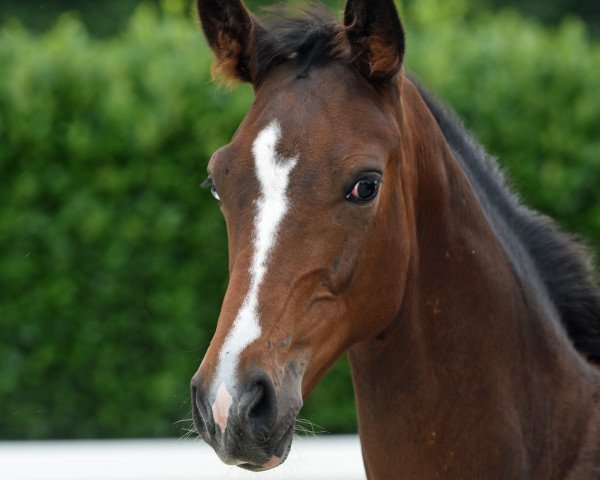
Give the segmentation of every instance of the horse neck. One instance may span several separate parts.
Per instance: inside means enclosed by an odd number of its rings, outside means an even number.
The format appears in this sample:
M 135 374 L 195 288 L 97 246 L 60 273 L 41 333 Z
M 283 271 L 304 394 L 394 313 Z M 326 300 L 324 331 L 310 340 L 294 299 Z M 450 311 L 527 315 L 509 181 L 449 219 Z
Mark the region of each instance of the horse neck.
M 402 88 L 402 112 L 399 117 L 403 127 L 402 192 L 411 192 L 414 228 L 411 264 L 404 288 L 403 305 L 387 329 L 375 338 L 357 344 L 349 352 L 358 410 L 360 432 L 367 471 L 376 478 L 396 471 L 414 472 L 414 478 L 455 478 L 449 473 L 461 462 L 466 462 L 459 471 L 463 478 L 466 467 L 470 473 L 466 478 L 488 478 L 491 467 L 520 479 L 531 463 L 540 464 L 545 445 L 538 439 L 543 438 L 557 447 L 577 440 L 584 417 L 571 413 L 591 409 L 591 391 L 581 379 L 591 370 L 579 357 L 547 307 L 537 299 L 534 290 L 520 280 L 491 228 L 467 178 L 452 154 L 437 124 L 414 87 L 405 79 Z

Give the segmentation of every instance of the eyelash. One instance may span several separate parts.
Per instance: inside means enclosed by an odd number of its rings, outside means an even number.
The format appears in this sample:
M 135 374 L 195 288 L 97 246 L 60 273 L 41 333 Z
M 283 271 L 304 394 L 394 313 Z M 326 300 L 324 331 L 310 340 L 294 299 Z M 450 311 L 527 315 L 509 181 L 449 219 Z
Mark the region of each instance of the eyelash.
M 221 200 L 214 183 L 212 177 L 208 176 L 201 185 L 202 188 L 205 188 L 210 189 L 211 193 L 216 200 L 220 202 Z

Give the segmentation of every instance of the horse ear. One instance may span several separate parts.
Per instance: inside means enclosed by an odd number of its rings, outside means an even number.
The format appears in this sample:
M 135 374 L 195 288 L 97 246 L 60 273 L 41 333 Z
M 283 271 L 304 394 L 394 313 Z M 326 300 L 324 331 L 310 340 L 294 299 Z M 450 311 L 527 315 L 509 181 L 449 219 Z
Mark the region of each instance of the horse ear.
M 401 70 L 405 47 L 405 33 L 393 0 L 347 0 L 344 16 L 344 23 L 346 35 L 349 41 L 351 52 L 359 69 L 365 77 L 373 81 L 381 81 L 393 78 Z
M 241 0 L 197 0 L 197 6 L 202 28 L 209 44 L 215 55 L 215 62 L 213 66 L 213 73 L 217 76 L 221 76 L 228 80 L 240 80 L 252 83 L 256 77 L 258 69 L 258 62 L 256 52 L 256 44 L 260 35 L 264 30 L 256 19 L 247 9 Z

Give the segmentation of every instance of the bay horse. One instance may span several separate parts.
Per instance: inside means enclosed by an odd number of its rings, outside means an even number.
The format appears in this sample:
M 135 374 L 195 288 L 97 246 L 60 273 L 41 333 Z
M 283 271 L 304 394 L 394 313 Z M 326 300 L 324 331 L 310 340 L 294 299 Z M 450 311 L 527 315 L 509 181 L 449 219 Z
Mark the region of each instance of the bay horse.
M 525 207 L 508 188 L 498 167 L 454 117 L 404 70 L 405 34 L 393 0 L 348 0 L 342 22 L 315 6 L 299 14 L 273 15 L 266 21 L 253 16 L 240 0 L 198 0 L 201 25 L 216 58 L 215 69 L 223 77 L 251 83 L 256 98 L 230 144 L 218 150 L 209 161 L 208 182 L 227 224 L 230 278 L 213 339 L 191 384 L 193 416 L 197 431 L 224 462 L 257 472 L 280 465 L 290 452 L 296 417 L 307 395 L 334 361 L 348 351 L 355 393 L 362 450 L 367 476 L 372 479 L 600 479 L 600 374 L 593 365 L 600 362 L 600 296 L 586 252 L 545 217 Z

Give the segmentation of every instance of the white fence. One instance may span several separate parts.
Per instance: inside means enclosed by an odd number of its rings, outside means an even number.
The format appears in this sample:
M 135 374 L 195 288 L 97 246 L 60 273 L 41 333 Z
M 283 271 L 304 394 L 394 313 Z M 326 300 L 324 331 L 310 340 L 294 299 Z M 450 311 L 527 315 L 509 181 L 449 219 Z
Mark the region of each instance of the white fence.
M 220 479 L 232 480 L 243 479 L 260 480 L 264 479 L 299 480 L 309 479 L 357 480 L 366 478 L 357 436 L 325 436 L 313 438 L 295 438 L 289 458 L 283 465 L 273 470 L 262 473 L 247 472 L 235 467 L 223 465 L 212 450 L 201 441 L 172 440 L 47 442 L 0 442 L 0 479 L 5 480 L 187 480 Z

